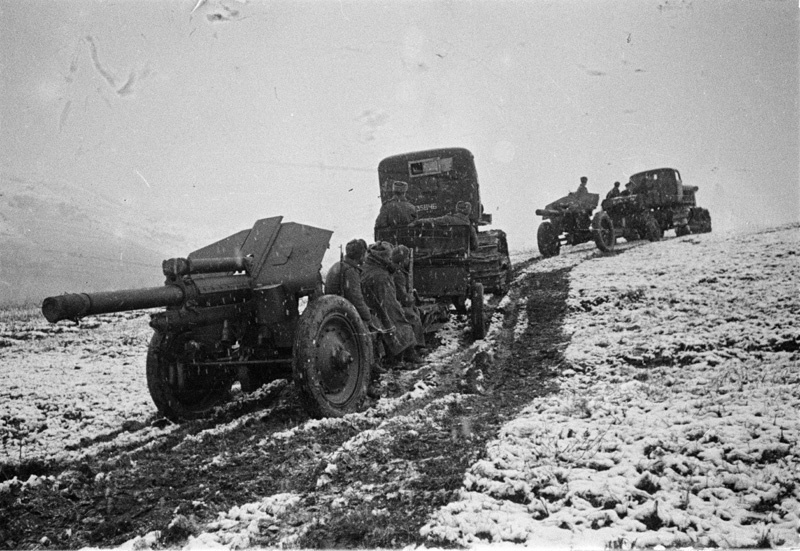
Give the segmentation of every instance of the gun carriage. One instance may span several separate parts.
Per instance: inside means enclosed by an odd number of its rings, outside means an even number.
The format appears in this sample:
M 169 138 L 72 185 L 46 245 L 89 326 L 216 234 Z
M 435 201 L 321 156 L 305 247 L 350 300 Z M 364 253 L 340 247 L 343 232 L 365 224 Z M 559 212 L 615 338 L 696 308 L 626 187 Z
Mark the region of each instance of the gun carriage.
M 155 330 L 147 351 L 146 374 L 149 392 L 160 413 L 173 420 L 198 418 L 228 399 L 233 383 L 238 381 L 244 391 L 251 391 L 270 381 L 289 377 L 297 384 L 302 403 L 312 416 L 339 416 L 358 410 L 366 394 L 373 354 L 370 337 L 353 305 L 339 295 L 321 295 L 321 262 L 333 232 L 297 223 L 282 223 L 282 216 L 257 220 L 252 229 L 244 230 L 182 257 L 163 261 L 162 270 L 167 279 L 162 287 L 109 292 L 69 294 L 44 299 L 41 312 L 52 323 L 105 313 L 152 308 L 165 308 L 151 315 L 150 326 Z

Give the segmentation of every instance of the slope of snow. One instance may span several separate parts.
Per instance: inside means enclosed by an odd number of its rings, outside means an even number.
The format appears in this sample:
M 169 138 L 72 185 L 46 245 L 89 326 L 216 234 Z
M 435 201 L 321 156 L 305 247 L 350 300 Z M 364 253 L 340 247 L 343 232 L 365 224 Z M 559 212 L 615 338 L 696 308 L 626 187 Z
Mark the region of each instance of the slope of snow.
M 654 546 L 708 546 L 739 547 L 800 544 L 800 474 L 798 470 L 800 427 L 800 359 L 799 354 L 800 274 L 796 250 L 800 231 L 796 226 L 765 233 L 725 237 L 706 235 L 674 239 L 583 262 L 571 271 L 570 310 L 565 329 L 572 337 L 564 355 L 571 368 L 563 372 L 559 394 L 536 400 L 489 445 L 487 457 L 473 465 L 465 477 L 461 499 L 442 508 L 422 531 L 465 546 L 504 542 L 536 547 L 594 549 Z

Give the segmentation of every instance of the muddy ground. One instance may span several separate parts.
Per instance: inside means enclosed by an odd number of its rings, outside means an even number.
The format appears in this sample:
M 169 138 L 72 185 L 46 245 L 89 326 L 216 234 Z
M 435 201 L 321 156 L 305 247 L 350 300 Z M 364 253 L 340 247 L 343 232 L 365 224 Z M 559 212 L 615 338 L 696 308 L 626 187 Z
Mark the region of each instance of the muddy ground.
M 532 398 L 555 391 L 554 375 L 561 369 L 566 339 L 561 330 L 568 290 L 568 268 L 545 273 L 518 277 L 507 300 L 489 297 L 487 311 L 501 322 L 493 351 L 481 353 L 469 340 L 466 320 L 453 320 L 462 326 L 458 351 L 447 361 L 426 365 L 415 371 L 382 376 L 384 398 L 408 396 L 399 406 L 337 424 L 313 423 L 298 405 L 292 384 L 277 383 L 205 420 L 190 422 L 150 439 L 149 444 L 112 445 L 94 455 L 64 462 L 32 460 L 2 465 L 3 478 L 26 480 L 34 473 L 44 482 L 0 493 L 0 545 L 4 548 L 54 548 L 112 547 L 159 530 L 153 545 L 180 546 L 218 518 L 218 514 L 275 494 L 295 495 L 293 511 L 250 531 L 248 545 L 269 546 L 289 543 L 301 547 L 401 547 L 411 544 L 450 546 L 445 542 L 425 540 L 418 532 L 434 511 L 450 501 L 462 483 L 466 469 L 484 454 L 484 444 Z M 167 426 L 167 421 L 154 415 L 147 423 L 123 422 L 115 432 L 93 438 L 112 440 L 116 434 Z M 526 308 L 527 324 L 524 335 L 513 334 L 521 308 Z M 429 389 L 426 393 L 408 394 L 417 384 Z M 135 354 L 146 354 L 139 343 Z M 516 267 L 519 274 L 530 261 Z

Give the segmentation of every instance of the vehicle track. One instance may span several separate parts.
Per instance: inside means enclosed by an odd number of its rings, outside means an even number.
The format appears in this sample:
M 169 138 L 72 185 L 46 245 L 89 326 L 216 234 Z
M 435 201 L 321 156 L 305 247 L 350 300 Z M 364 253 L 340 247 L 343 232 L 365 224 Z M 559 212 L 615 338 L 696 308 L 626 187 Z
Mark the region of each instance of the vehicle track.
M 566 310 L 569 266 L 550 271 L 535 269 L 535 262 L 522 263 L 507 297 L 490 297 L 486 310 L 494 316 L 488 339 L 470 344 L 466 319 L 452 321 L 459 338 L 454 350 L 431 352 L 428 364 L 415 371 L 384 374 L 385 397 L 367 412 L 332 420 L 312 421 L 298 405 L 293 386 L 278 382 L 210 418 L 173 427 L 155 439 L 128 449 L 113 446 L 77 462 L 49 467 L 58 482 L 0 496 L 0 545 L 11 548 L 34 548 L 45 535 L 55 547 L 112 546 L 160 529 L 162 544 L 177 544 L 190 536 L 214 529 L 219 512 L 245 506 L 270 510 L 253 531 L 248 519 L 228 519 L 228 532 L 240 521 L 251 545 L 398 547 L 425 541 L 418 531 L 436 509 L 450 501 L 461 486 L 466 469 L 482 456 L 486 441 L 494 438 L 499 428 L 533 399 L 556 390 L 555 377 L 561 367 L 568 337 L 560 330 Z M 277 496 L 292 496 L 278 516 L 265 504 Z

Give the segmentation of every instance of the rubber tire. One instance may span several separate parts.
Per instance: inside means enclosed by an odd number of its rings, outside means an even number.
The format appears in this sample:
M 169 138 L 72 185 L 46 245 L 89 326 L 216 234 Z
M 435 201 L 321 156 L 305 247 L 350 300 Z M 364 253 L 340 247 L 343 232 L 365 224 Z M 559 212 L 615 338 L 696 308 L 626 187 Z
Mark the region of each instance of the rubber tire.
M 654 217 L 650 216 L 646 218 L 644 225 L 644 238 L 652 242 L 655 242 L 661 240 L 661 229 L 658 223 Z
M 548 220 L 544 220 L 539 226 L 537 232 L 537 244 L 541 255 L 546 258 L 559 255 L 561 243 L 560 244 L 559 236 L 554 225 Z
M 230 396 L 230 386 L 223 377 L 215 381 L 212 376 L 204 380 L 195 379 L 208 387 L 192 391 L 180 391 L 169 382 L 169 371 L 179 347 L 185 342 L 181 335 L 165 335 L 157 330 L 152 337 L 148 349 L 146 364 L 146 375 L 148 388 L 152 399 L 159 412 L 172 421 L 176 422 L 204 417 L 209 411 L 227 401 Z
M 592 221 L 592 232 L 597 248 L 604 252 L 612 252 L 616 243 L 616 238 L 613 221 L 606 212 L 601 211 L 596 213 Z
M 482 340 L 486 335 L 486 327 L 484 317 L 484 289 L 482 283 L 478 282 L 472 282 L 470 290 L 470 297 L 471 301 L 470 318 L 471 321 L 473 340 Z
M 707 209 L 701 208 L 695 208 L 692 213 L 692 218 L 690 222 L 690 229 L 692 233 L 708 233 L 712 231 L 711 218 L 710 213 Z
M 310 302 L 299 319 L 295 334 L 292 364 L 293 378 L 299 392 L 302 405 L 313 418 L 338 417 L 358 411 L 367 395 L 373 361 L 373 348 L 371 336 L 354 306 L 348 301 L 339 295 L 324 295 Z M 344 372 L 332 361 L 335 353 L 345 353 L 350 359 Z

